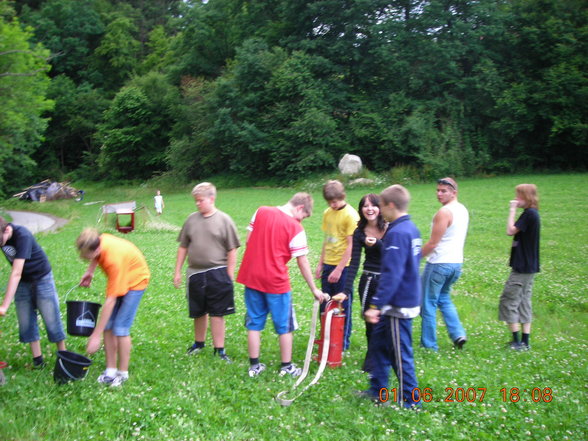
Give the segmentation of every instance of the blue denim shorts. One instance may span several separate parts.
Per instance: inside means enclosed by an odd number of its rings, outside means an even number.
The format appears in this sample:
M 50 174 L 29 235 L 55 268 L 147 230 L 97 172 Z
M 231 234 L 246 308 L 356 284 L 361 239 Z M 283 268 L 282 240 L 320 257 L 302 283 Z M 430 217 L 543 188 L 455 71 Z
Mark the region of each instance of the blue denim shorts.
M 130 290 L 125 295 L 117 298 L 112 314 L 104 330 L 112 330 L 114 336 L 122 337 L 130 335 L 130 329 L 134 321 L 138 307 L 145 290 Z
M 271 313 L 275 331 L 279 335 L 286 334 L 295 331 L 298 327 L 291 299 L 291 292 L 276 294 L 266 293 L 245 287 L 245 300 L 247 311 L 245 319 L 245 325 L 248 330 L 259 331 L 264 329 L 268 314 Z
M 51 271 L 34 282 L 26 282 L 21 280 L 16 290 L 15 297 L 15 305 L 19 326 L 19 337 L 21 342 L 26 343 L 31 343 L 40 339 L 37 318 L 37 311 L 41 314 L 47 333 L 50 342 L 59 342 L 65 339 L 65 335 L 60 315 L 58 296 L 52 272 Z

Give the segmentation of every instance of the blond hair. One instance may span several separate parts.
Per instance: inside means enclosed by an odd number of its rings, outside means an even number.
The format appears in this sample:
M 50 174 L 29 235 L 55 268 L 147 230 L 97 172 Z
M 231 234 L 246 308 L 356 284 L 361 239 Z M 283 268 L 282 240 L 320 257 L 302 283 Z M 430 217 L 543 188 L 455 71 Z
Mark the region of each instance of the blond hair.
M 527 208 L 534 208 L 539 209 L 539 199 L 536 185 L 532 184 L 520 184 L 516 186 L 516 193 L 520 198 L 526 202 Z
M 291 199 L 290 199 L 288 203 L 294 207 L 302 205 L 306 213 L 310 216 L 312 215 L 313 205 L 313 199 L 311 195 L 304 192 L 300 192 L 293 195 Z
M 405 212 L 407 211 L 410 200 L 410 194 L 408 190 L 401 185 L 397 184 L 385 188 L 381 193 L 380 197 L 385 206 L 389 204 L 389 203 L 393 203 L 398 211 Z
M 340 181 L 336 180 L 329 180 L 324 184 L 323 189 L 323 196 L 326 201 L 340 200 L 344 200 L 346 196 L 344 185 Z
M 196 196 L 215 197 L 216 195 L 216 187 L 211 183 L 207 182 L 203 182 L 198 184 L 192 189 L 192 196 Z
M 78 250 L 81 254 L 86 254 L 89 252 L 94 252 L 100 245 L 100 234 L 96 229 L 92 228 L 85 228 L 76 240 L 76 246 Z

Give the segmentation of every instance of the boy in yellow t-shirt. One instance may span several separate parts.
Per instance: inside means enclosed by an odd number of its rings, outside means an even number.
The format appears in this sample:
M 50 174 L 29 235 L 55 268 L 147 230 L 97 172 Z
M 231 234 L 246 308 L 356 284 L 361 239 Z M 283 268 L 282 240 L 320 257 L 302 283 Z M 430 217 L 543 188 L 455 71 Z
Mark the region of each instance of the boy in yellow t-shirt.
M 329 206 L 323 213 L 322 229 L 325 234 L 321 255 L 315 276 L 321 279 L 322 291 L 332 296 L 344 291 L 346 275 L 352 251 L 352 240 L 353 234 L 359 220 L 359 214 L 345 200 L 346 196 L 343 184 L 336 180 L 330 180 L 323 187 L 323 196 Z M 352 312 L 352 295 L 342 303 L 346 314 L 345 325 L 344 350 L 349 349 L 352 324 L 351 316 Z

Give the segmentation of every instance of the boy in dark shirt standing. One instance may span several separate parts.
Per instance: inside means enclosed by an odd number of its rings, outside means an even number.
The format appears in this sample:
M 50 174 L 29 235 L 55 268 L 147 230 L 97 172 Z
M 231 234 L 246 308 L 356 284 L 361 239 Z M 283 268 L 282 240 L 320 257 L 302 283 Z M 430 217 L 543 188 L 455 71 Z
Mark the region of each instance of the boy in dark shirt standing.
M 420 398 L 414 364 L 412 344 L 412 319 L 420 314 L 421 294 L 421 284 L 419 276 L 419 265 L 422 243 L 420 232 L 411 220 L 407 212 L 411 194 L 401 185 L 394 185 L 385 189 L 380 196 L 380 207 L 382 215 L 389 225 L 383 240 L 383 251 L 380 282 L 369 309 L 365 313 L 366 322 L 374 324 L 369 349 L 372 365 L 369 390 L 361 392 L 360 396 L 376 400 L 381 399 L 380 391 L 388 388 L 389 372 L 392 365 L 399 382 L 399 388 L 395 398 L 397 402 L 407 408 L 420 406 Z
M 65 350 L 65 335 L 60 316 L 59 303 L 51 266 L 45 253 L 36 241 L 31 232 L 24 227 L 8 223 L 0 216 L 0 245 L 5 256 L 12 267 L 3 302 L 0 307 L 0 317 L 5 315 L 14 298 L 19 326 L 19 332 L 20 342 L 29 343 L 33 357 L 33 367 L 38 368 L 44 366 L 37 320 L 37 311 L 41 313 L 50 342 L 56 343 L 58 350 Z
M 509 343 L 509 347 L 516 350 L 530 350 L 530 345 L 529 341 L 531 328 L 532 314 L 531 296 L 535 273 L 540 272 L 539 253 L 540 225 L 540 218 L 538 210 L 538 198 L 537 189 L 534 184 L 521 184 L 516 187 L 516 200 L 511 200 L 506 232 L 510 236 L 514 236 L 511 249 L 510 264 L 512 270 L 501 295 L 499 307 L 499 320 L 506 322 L 513 336 L 513 340 Z M 523 212 L 515 223 L 516 208 L 523 208 Z M 522 339 L 519 341 L 519 333 L 522 323 Z

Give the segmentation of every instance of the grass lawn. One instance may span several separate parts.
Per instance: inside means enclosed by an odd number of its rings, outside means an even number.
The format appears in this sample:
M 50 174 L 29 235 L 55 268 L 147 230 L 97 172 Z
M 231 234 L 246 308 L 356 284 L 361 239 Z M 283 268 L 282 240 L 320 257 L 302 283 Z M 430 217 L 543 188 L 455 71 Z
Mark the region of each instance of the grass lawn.
M 152 280 L 139 309 L 134 327 L 130 379 L 121 389 L 105 388 L 95 381 L 105 365 L 103 350 L 92 356 L 93 364 L 86 379 L 61 386 L 54 385 L 55 349 L 42 329 L 42 344 L 48 367 L 32 371 L 29 347 L 19 343 L 14 305 L 0 322 L 0 359 L 10 363 L 5 370 L 7 384 L 0 388 L 0 440 L 81 440 L 329 439 L 502 440 L 587 440 L 587 352 L 588 174 L 516 176 L 460 181 L 460 200 L 469 208 L 471 219 L 462 277 L 454 287 L 454 299 L 469 337 L 463 352 L 454 350 L 440 318 L 438 329 L 440 352 L 432 353 L 419 348 L 420 319 L 414 319 L 415 356 L 419 385 L 431 393 L 422 413 L 379 407 L 354 397 L 352 391 L 367 387 L 367 377 L 360 369 L 365 351 L 365 337 L 357 300 L 354 304 L 352 346 L 340 369 L 327 369 L 322 379 L 289 407 L 281 407 L 273 398 L 294 383 L 294 379 L 278 377 L 279 357 L 278 342 L 271 325 L 262 334 L 262 360 L 269 369 L 258 378 L 249 379 L 242 285 L 236 285 L 236 314 L 227 318 L 226 349 L 235 362 L 229 365 L 213 357 L 210 338 L 205 352 L 191 358 L 184 353 L 194 338 L 183 289 L 175 290 L 172 283 L 178 232 L 187 215 L 195 210 L 189 187 L 162 189 L 166 207 L 162 216 L 154 217 L 153 205 L 154 187 L 114 188 L 89 185 L 83 202 L 63 201 L 42 204 L 4 201 L 0 208 L 35 210 L 67 218 L 71 221 L 57 232 L 37 235 L 51 261 L 65 317 L 65 293 L 77 284 L 87 265 L 76 254 L 73 242 L 84 226 L 96 226 L 102 203 L 135 200 L 146 208 L 138 211 L 137 230 L 125 236 L 143 250 L 152 271 Z M 508 258 L 512 238 L 504 235 L 509 202 L 514 196 L 514 185 L 525 182 L 537 183 L 540 195 L 542 272 L 535 277 L 532 351 L 517 352 L 504 349 L 510 336 L 505 325 L 497 320 L 498 299 L 509 273 Z M 284 204 L 296 190 L 276 188 L 219 189 L 217 206 L 232 216 L 244 241 L 248 220 L 258 206 Z M 293 263 L 292 274 L 295 306 L 300 327 L 294 339 L 294 361 L 303 364 L 311 318 L 312 296 Z M 410 211 L 425 240 L 429 237 L 430 220 L 438 207 L 433 184 L 408 186 L 413 198 Z M 304 222 L 311 248 L 310 262 L 316 266 L 322 241 L 321 214 L 325 205 L 317 183 L 308 186 L 315 198 L 315 214 Z M 90 289 L 75 288 L 69 299 L 103 302 L 105 279 L 99 270 Z M 362 194 L 380 191 L 384 186 L 348 189 L 348 201 L 356 208 Z M 67 337 L 68 350 L 84 353 L 86 337 Z M 0 286 L 7 285 L 9 265 L 0 258 Z M 112 218 L 97 224 L 102 231 L 113 232 Z M 317 371 L 315 362 L 307 380 Z M 397 387 L 393 376 L 390 387 Z

